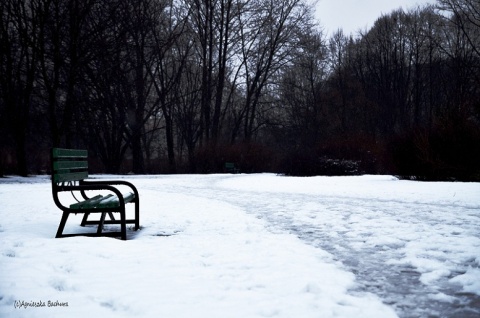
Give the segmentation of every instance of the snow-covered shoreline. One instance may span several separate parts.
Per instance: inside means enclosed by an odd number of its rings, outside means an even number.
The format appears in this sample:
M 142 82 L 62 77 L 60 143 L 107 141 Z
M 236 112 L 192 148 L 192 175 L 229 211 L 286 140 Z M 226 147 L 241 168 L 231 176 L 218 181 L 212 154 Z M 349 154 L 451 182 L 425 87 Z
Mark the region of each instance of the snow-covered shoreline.
M 477 299 L 480 295 L 480 183 L 424 183 L 398 180 L 390 176 L 289 178 L 267 174 L 251 175 L 189 175 L 125 176 L 140 189 L 142 231 L 129 231 L 129 241 L 83 237 L 53 239 L 61 214 L 52 202 L 48 176 L 0 179 L 0 269 L 0 317 L 83 317 L 89 315 L 111 317 L 383 317 L 407 316 L 409 308 L 401 310 L 394 294 L 391 298 L 366 287 L 355 267 L 349 266 L 351 251 L 358 251 L 358 258 L 368 258 L 367 251 L 381 252 L 389 266 L 408 266 L 419 275 L 419 283 L 428 287 L 428 298 L 457 308 L 461 298 L 444 292 L 445 282 Z M 69 221 L 66 230 L 78 232 L 81 215 Z M 94 178 L 116 179 L 120 176 L 102 176 Z M 45 306 L 28 306 L 43 301 Z M 464 312 L 470 312 L 468 304 L 463 306 Z M 47 306 L 48 302 L 61 306 Z

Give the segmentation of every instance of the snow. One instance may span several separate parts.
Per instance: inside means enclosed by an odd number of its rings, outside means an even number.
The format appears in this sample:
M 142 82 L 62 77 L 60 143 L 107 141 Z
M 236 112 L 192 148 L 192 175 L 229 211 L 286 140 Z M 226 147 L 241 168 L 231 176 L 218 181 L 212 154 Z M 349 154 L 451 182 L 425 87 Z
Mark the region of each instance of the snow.
M 83 317 L 87 316 L 122 317 L 376 317 L 454 316 L 473 317 L 480 315 L 480 184 L 402 181 L 390 176 L 323 177 L 297 178 L 269 174 L 235 175 L 218 175 L 92 176 L 104 179 L 125 178 L 136 185 L 140 193 L 140 231 L 128 230 L 128 240 L 81 237 L 54 239 L 61 213 L 53 203 L 48 176 L 0 178 L 0 317 Z M 80 214 L 67 221 L 66 232 L 92 231 L 96 229 L 79 227 Z

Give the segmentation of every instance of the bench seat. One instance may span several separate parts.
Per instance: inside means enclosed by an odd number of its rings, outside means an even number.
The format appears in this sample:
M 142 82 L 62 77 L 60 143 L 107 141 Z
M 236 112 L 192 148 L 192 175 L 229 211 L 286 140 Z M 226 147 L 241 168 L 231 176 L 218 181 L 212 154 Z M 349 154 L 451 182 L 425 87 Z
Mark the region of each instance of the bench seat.
M 87 200 L 75 203 L 70 205 L 70 209 L 88 209 L 97 208 L 102 209 L 120 207 L 120 202 L 117 196 L 111 195 L 113 194 L 109 194 L 105 196 L 97 195 Z M 135 194 L 130 192 L 123 194 L 124 203 L 128 203 L 133 201 L 135 198 Z

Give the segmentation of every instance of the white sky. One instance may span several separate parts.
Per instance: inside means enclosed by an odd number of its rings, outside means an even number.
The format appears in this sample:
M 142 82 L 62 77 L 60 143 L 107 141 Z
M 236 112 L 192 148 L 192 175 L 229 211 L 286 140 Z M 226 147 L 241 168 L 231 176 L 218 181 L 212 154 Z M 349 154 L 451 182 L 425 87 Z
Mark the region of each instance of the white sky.
M 383 14 L 387 14 L 396 9 L 401 7 L 405 10 L 416 7 L 418 5 L 431 4 L 435 4 L 436 0 L 318 0 L 316 7 L 316 18 L 329 36 L 341 27 L 346 34 L 355 33 L 359 30 L 364 30 L 371 27 L 377 18 Z

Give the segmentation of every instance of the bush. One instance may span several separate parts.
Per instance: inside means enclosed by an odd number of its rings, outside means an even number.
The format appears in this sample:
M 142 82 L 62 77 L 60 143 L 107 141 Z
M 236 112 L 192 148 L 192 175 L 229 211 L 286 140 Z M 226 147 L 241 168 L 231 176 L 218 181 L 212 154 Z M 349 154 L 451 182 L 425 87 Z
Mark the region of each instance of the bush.
M 452 121 L 446 124 L 444 123 L 436 126 L 430 131 L 423 129 L 418 129 L 402 136 L 395 138 L 390 145 L 390 151 L 394 168 L 393 173 L 398 175 L 402 178 L 421 180 L 438 181 L 444 180 L 473 181 L 480 181 L 480 135 L 477 127 L 465 121 L 460 122 Z
M 318 157 L 314 152 L 292 152 L 286 156 L 282 162 L 280 169 L 280 172 L 286 175 L 293 176 L 308 176 L 323 175 L 330 176 L 351 175 L 355 175 L 360 173 L 359 167 L 361 163 L 358 161 L 342 159 L 332 159 L 325 156 Z
M 310 149 L 295 149 L 286 153 L 278 170 L 287 175 L 298 176 L 305 176 L 324 175 L 328 176 L 351 175 L 355 175 L 369 173 L 376 173 L 378 170 L 378 152 L 376 144 L 369 138 L 362 136 L 345 135 L 334 139 L 330 139 L 324 142 L 319 143 L 314 147 Z

